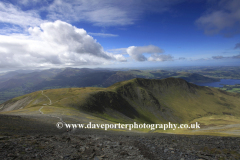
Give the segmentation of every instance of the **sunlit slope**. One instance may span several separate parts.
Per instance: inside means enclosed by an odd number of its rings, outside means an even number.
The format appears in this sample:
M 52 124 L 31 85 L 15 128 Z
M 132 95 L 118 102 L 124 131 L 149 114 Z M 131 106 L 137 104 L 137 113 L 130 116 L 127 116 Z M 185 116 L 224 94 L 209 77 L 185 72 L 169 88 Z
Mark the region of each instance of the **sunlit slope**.
M 72 112 L 66 112 L 70 117 L 73 112 L 80 112 L 115 122 L 128 122 L 130 123 L 134 121 L 152 123 L 163 123 L 169 121 L 179 123 L 187 123 L 196 119 L 201 119 L 202 117 L 217 116 L 231 116 L 240 117 L 240 98 L 239 94 L 230 93 L 215 89 L 206 87 L 202 87 L 189 83 L 184 80 L 176 78 L 170 78 L 159 80 L 153 80 L 138 78 L 117 83 L 107 88 L 96 88 L 92 87 L 80 88 L 70 88 L 58 89 L 44 90 L 43 93 L 51 99 L 51 106 L 56 108 L 48 111 L 51 114 L 60 110 L 64 112 L 65 109 L 74 111 Z M 2 113 L 15 112 L 38 112 L 39 107 L 49 104 L 49 99 L 43 96 L 41 91 L 40 91 L 12 99 L 0 105 L 0 110 Z

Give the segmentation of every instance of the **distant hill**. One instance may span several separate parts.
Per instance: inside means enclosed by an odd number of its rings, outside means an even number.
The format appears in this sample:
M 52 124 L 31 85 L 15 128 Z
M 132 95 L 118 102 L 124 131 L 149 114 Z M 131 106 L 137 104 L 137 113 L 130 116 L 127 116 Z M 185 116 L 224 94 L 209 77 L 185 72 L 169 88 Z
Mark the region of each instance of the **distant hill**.
M 48 69 L 50 70 L 37 71 L 29 73 L 15 72 L 6 73 L 6 74 L 0 76 L 0 103 L 12 98 L 36 91 L 32 87 L 36 86 L 37 85 L 43 81 L 47 79 L 49 79 L 55 76 L 60 72 L 63 71 L 60 69 Z
M 180 78 L 192 83 L 206 83 L 213 82 L 219 80 L 219 79 L 210 78 L 196 73 L 191 73 L 183 72 L 179 72 L 177 76 L 173 76 L 173 77 L 178 78 Z
M 22 95 L 40 90 L 49 89 L 60 88 L 83 87 L 108 87 L 118 82 L 128 80 L 136 78 L 161 79 L 171 77 L 176 77 L 184 79 L 190 82 L 198 83 L 205 82 L 209 82 L 218 81 L 218 79 L 210 78 L 197 74 L 192 73 L 180 72 L 173 72 L 161 70 L 147 71 L 136 70 L 122 71 L 115 71 L 103 69 L 102 70 L 94 69 L 83 68 L 79 69 L 75 68 L 67 68 L 63 69 L 52 69 L 28 73 L 18 72 L 10 72 L 0 76 L 0 104 L 7 100 Z
M 65 109 L 73 110 L 74 114 L 80 112 L 103 119 L 114 122 L 125 122 L 131 123 L 135 121 L 139 122 L 156 123 L 172 122 L 179 123 L 187 123 L 195 119 L 212 116 L 225 116 L 240 117 L 240 94 L 230 93 L 212 88 L 198 86 L 190 83 L 182 79 L 174 78 L 169 78 L 160 80 L 136 78 L 131 80 L 116 83 L 108 88 L 96 88 L 92 87 L 80 88 L 69 88 L 44 90 L 43 93 L 49 97 L 52 103 L 45 112 L 55 114 L 60 110 L 63 114 Z M 7 113 L 12 110 L 16 113 L 25 113 L 30 112 L 36 114 L 41 107 L 49 103 L 49 99 L 43 96 L 41 91 L 37 91 L 23 96 L 12 99 L 4 103 L 0 107 L 0 111 Z M 69 112 L 68 115 L 72 115 Z

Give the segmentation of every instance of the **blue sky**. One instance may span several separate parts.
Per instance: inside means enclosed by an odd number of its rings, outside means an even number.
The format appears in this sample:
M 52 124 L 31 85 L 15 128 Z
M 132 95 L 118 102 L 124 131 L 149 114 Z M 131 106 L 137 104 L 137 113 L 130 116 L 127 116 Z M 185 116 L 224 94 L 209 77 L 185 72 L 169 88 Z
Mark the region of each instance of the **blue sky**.
M 100 0 L 26 0 L 18 1 L 12 0 L 0 0 L 0 70 L 39 68 L 70 67 L 87 67 L 91 68 L 98 67 L 108 68 L 127 67 L 203 66 L 228 66 L 239 65 L 240 57 L 240 0 L 164 0 L 158 1 L 140 0 Z

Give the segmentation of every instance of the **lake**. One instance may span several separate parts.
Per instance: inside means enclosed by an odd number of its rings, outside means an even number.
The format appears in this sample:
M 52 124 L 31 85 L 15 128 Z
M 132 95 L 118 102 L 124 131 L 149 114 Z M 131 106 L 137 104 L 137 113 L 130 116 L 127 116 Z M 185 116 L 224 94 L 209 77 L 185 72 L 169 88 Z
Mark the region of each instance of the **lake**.
M 197 85 L 202 86 L 217 87 L 223 87 L 225 85 L 231 85 L 240 84 L 240 80 L 238 79 L 222 79 L 218 82 L 214 82 L 206 83 L 194 83 Z

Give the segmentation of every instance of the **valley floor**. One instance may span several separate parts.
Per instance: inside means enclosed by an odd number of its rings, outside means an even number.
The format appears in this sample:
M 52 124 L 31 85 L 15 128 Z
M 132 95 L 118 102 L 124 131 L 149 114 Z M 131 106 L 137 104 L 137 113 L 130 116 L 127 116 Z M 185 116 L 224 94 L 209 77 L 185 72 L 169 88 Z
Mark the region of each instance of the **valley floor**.
M 135 159 L 139 160 L 148 159 L 152 160 L 157 159 L 174 159 L 188 160 L 197 159 L 240 159 L 240 137 L 223 137 L 202 135 L 200 136 L 153 133 L 114 132 L 113 131 L 93 130 L 79 130 L 67 132 L 64 130 L 60 130 L 50 124 L 43 123 L 40 121 L 32 121 L 31 119 L 18 116 L 0 115 L 0 159 L 67 159 L 92 159 L 96 160 L 107 159 L 116 159 L 120 160 L 131 159 Z

